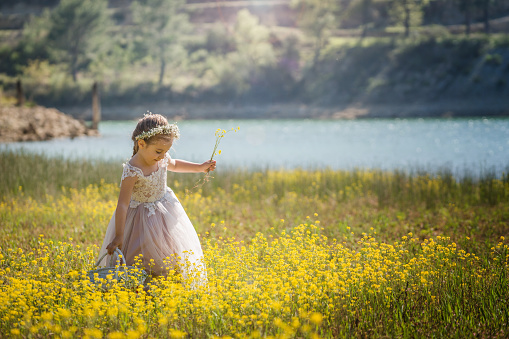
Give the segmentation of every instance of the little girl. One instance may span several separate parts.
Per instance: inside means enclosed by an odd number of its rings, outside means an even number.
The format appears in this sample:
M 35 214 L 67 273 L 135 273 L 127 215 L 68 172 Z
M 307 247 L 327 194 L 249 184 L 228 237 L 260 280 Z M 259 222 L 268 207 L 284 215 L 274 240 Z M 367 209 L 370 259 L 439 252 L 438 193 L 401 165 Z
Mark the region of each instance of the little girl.
M 168 152 L 174 140 L 179 138 L 179 128 L 174 124 L 169 124 L 166 118 L 158 114 L 146 114 L 139 121 L 132 135 L 134 146 L 132 158 L 124 164 L 117 207 L 107 229 L 99 257 L 106 253 L 110 254 L 101 261 L 100 266 L 106 266 L 117 246 L 123 252 L 126 265 L 133 265 L 136 257 L 140 259 L 146 271 L 154 275 L 165 275 L 179 263 L 183 265 L 189 264 L 201 266 L 203 254 L 197 234 L 185 211 L 173 192 L 167 185 L 167 170 L 175 172 L 206 172 L 215 170 L 216 164 L 212 159 L 201 164 L 171 158 Z

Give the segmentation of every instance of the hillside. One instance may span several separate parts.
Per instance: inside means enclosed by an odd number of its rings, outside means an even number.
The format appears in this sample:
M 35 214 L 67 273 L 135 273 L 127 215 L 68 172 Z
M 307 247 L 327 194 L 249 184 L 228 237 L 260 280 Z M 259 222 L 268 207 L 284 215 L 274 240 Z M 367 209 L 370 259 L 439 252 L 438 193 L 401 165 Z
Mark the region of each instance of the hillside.
M 465 26 L 460 24 L 462 15 L 457 9 L 441 19 L 446 25 L 430 25 L 439 17 L 437 3 L 453 8 L 450 3 L 439 1 L 429 5 L 423 13 L 423 25 L 412 28 L 407 38 L 401 26 L 377 26 L 381 20 L 375 19 L 363 38 L 355 1 L 342 0 L 344 12 L 337 14 L 338 23 L 327 32 L 326 39 L 318 39 L 307 30 L 297 27 L 303 8 L 293 9 L 288 0 L 232 1 L 188 1 L 184 8 L 190 19 L 190 30 L 181 35 L 169 49 L 179 51 L 180 57 L 164 59 L 150 50 L 158 50 L 158 44 L 145 45 L 136 31 L 136 20 L 132 17 L 130 1 L 111 0 L 100 12 L 113 19 L 101 37 L 103 45 L 95 50 L 80 54 L 81 62 L 70 75 L 68 51 L 61 44 L 58 50 L 52 49 L 52 41 L 22 40 L 18 29 L 0 30 L 0 89 L 8 95 L 12 94 L 16 79 L 22 78 L 28 100 L 44 106 L 55 107 L 82 119 L 90 119 L 90 88 L 95 81 L 99 83 L 104 119 L 121 119 L 139 115 L 140 110 L 162 110 L 178 118 L 348 118 L 359 117 L 508 115 L 509 98 L 509 20 L 502 9 L 490 21 L 491 35 L 476 33 L 485 30 L 485 23 L 479 22 L 479 12 L 473 18 L 470 37 L 464 34 Z M 0 25 L 8 26 L 43 10 L 43 6 L 27 5 L 28 0 L 2 10 Z M 372 9 L 381 10 L 377 1 Z
M 162 93 L 151 96 L 152 100 L 107 98 L 103 98 L 103 115 L 108 118 L 119 119 L 125 116 L 134 117 L 148 108 L 165 112 L 169 115 L 187 119 L 200 118 L 324 118 L 466 116 L 509 116 L 509 38 L 489 39 L 484 38 L 465 40 L 451 38 L 425 40 L 411 44 L 377 40 L 353 45 L 341 44 L 342 39 L 333 40 L 314 69 L 302 75 L 301 79 L 288 80 L 284 85 L 289 87 L 285 89 L 276 83 L 270 83 L 270 78 L 252 84 L 251 91 L 241 97 L 227 96 L 211 101 L 199 95 L 191 98 L 174 94 L 170 97 Z M 63 109 L 86 118 L 91 114 L 90 108 L 85 111 L 71 105 L 64 105 Z

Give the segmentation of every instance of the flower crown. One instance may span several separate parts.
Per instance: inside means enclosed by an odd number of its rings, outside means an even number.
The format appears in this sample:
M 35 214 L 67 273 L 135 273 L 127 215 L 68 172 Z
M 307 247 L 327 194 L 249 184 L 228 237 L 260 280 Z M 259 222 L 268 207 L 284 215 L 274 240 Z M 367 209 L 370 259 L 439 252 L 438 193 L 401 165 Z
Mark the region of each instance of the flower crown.
M 172 135 L 176 139 L 180 138 L 180 134 L 178 126 L 175 124 L 169 124 L 167 125 L 162 125 L 151 129 L 147 131 L 143 132 L 135 137 L 136 140 L 146 139 L 159 134 Z

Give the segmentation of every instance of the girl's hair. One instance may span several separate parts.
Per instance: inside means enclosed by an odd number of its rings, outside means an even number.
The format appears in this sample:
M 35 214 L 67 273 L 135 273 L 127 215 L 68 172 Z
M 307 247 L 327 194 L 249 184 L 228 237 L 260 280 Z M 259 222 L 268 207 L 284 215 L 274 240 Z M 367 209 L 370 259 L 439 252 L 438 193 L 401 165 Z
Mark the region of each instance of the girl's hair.
M 166 118 L 159 114 L 153 114 L 149 113 L 151 114 L 146 114 L 139 120 L 137 125 L 132 134 L 132 139 L 134 143 L 133 152 L 133 156 L 137 153 L 139 148 L 138 141 L 136 137 L 143 133 L 155 128 L 162 126 L 168 126 L 169 124 Z M 147 138 L 142 139 L 148 144 L 152 144 L 162 139 L 168 141 L 172 141 L 176 137 L 173 132 L 172 134 L 157 134 Z

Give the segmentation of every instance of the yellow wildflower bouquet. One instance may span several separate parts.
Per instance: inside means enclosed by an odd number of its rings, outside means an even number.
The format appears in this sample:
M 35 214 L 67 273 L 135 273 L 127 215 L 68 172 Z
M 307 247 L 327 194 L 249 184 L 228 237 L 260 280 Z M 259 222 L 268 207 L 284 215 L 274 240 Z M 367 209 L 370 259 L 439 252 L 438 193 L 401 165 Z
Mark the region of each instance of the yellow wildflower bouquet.
M 218 150 L 219 145 L 222 139 L 227 133 L 232 132 L 238 132 L 240 129 L 240 127 L 234 128 L 233 127 L 229 130 L 225 130 L 220 128 L 218 128 L 215 133 L 216 138 L 215 143 L 210 160 L 214 160 L 213 159 L 215 155 L 220 155 L 222 150 Z M 194 190 L 200 187 L 207 182 L 212 178 L 213 178 L 210 174 L 210 172 L 207 172 L 202 178 L 197 181 L 193 187 L 189 190 L 186 189 L 186 195 L 192 194 Z

